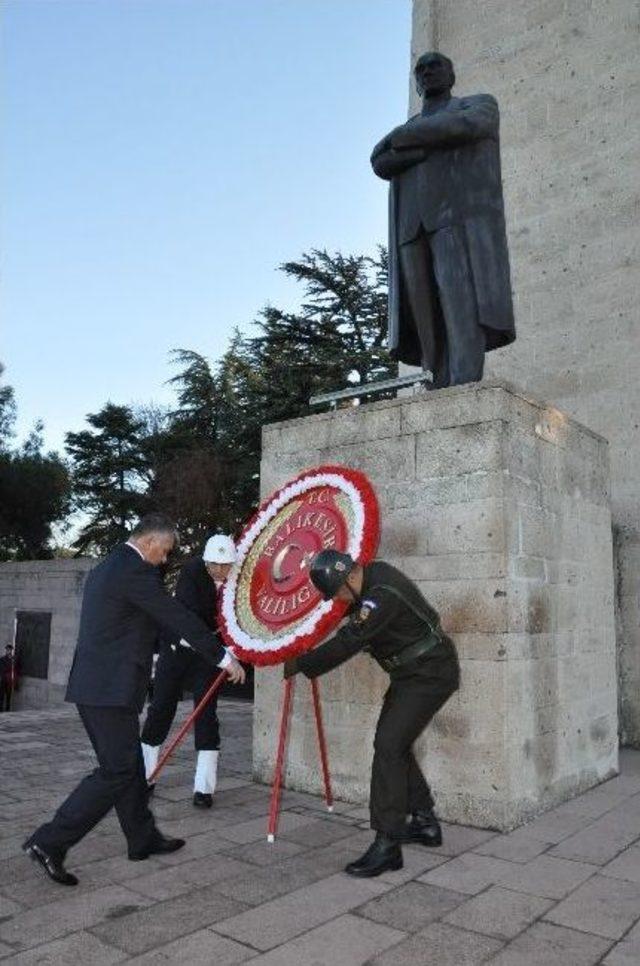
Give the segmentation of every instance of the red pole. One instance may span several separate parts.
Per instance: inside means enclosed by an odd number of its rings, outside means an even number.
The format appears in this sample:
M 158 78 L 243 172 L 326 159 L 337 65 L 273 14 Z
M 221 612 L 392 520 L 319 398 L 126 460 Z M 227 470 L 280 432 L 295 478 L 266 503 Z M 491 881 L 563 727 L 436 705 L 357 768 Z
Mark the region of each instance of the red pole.
M 223 669 L 217 676 L 201 700 L 186 720 L 175 737 L 161 756 L 154 770 L 147 780 L 148 785 L 153 784 L 168 759 L 172 754 L 175 749 L 181 742 L 191 726 L 200 715 L 206 706 L 220 687 L 227 675 Z
M 279 738 L 269 815 L 267 841 L 273 843 L 275 839 L 279 809 L 280 796 L 286 744 L 294 681 L 293 676 L 285 680 Z
M 319 693 L 318 683 L 316 678 L 312 678 L 311 683 L 318 740 L 321 761 L 324 783 L 326 804 L 329 812 L 333 812 L 333 800 L 327 752 Z

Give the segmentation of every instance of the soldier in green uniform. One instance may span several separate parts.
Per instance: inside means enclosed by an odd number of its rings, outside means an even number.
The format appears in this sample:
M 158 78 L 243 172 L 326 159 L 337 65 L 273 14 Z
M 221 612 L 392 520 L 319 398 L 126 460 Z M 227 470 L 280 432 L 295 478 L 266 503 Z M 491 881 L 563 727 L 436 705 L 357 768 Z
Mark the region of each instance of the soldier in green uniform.
M 412 746 L 432 718 L 459 686 L 459 665 L 454 645 L 441 629 L 437 612 L 429 605 L 416 585 L 396 568 L 380 560 L 360 566 L 349 555 L 325 549 L 312 559 L 310 572 L 311 580 L 326 600 L 334 598 L 351 604 L 349 621 L 328 641 L 314 650 L 285 662 L 285 678 L 300 671 L 310 678 L 326 673 L 361 651 L 367 651 L 390 676 L 390 685 L 385 695 L 375 734 L 370 796 L 371 827 L 376 833 L 374 842 L 362 857 L 346 866 L 345 872 L 355 876 L 370 877 L 402 867 L 401 843 L 417 842 L 427 846 L 439 846 L 442 841 L 441 829 L 434 812 L 434 799 L 414 756 Z

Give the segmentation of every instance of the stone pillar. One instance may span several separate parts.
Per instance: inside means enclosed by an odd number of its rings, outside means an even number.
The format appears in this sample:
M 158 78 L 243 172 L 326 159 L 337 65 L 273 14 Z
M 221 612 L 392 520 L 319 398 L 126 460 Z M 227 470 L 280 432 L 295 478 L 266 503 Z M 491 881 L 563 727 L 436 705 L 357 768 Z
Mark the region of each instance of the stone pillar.
M 488 355 L 486 374 L 492 378 L 508 378 L 604 435 L 610 442 L 612 513 L 615 534 L 618 588 L 621 719 L 622 741 L 640 747 L 640 612 L 637 589 L 640 578 L 640 380 L 640 249 L 638 245 L 639 180 L 637 170 L 640 99 L 638 39 L 640 28 L 640 7 L 635 0 L 511 0 L 504 2 L 413 0 L 412 60 L 434 46 L 454 59 L 457 81 L 454 93 L 461 95 L 487 91 L 498 97 L 501 113 L 502 168 L 518 338 L 514 345 Z M 412 90 L 411 112 L 419 106 Z
M 462 666 L 462 688 L 433 721 L 418 749 L 444 819 L 504 830 L 616 773 L 617 765 L 617 691 L 607 442 L 556 410 L 533 401 L 505 383 L 482 383 L 346 409 L 265 427 L 263 437 L 262 490 L 265 495 L 302 469 L 324 463 L 339 463 L 364 470 L 375 485 L 382 511 L 382 537 L 379 554 L 417 581 L 457 644 Z M 320 680 L 335 794 L 348 800 L 366 801 L 375 722 L 388 678 L 369 657 L 362 654 Z M 320 792 L 321 784 L 308 681 L 297 678 L 286 782 L 290 787 Z M 281 669 L 257 670 L 254 730 L 255 777 L 269 782 L 273 770 L 282 682 Z

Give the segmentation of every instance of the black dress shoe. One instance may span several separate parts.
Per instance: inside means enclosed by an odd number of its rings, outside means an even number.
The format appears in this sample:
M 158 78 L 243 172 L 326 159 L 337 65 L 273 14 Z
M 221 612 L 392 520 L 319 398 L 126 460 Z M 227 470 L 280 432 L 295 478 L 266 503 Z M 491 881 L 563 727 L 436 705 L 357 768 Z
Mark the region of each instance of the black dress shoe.
M 397 870 L 403 868 L 403 861 L 401 849 L 398 841 L 378 832 L 374 841 L 367 851 L 358 859 L 345 867 L 345 871 L 350 875 L 358 877 L 375 877 L 387 871 Z
M 56 883 L 67 886 L 76 886 L 79 880 L 76 876 L 66 871 L 62 862 L 48 854 L 39 846 L 29 839 L 24 843 L 22 847 L 24 851 L 33 861 L 37 862 L 49 877 Z
M 158 833 L 151 841 L 148 845 L 141 849 L 133 851 L 129 850 L 128 855 L 129 860 L 134 861 L 142 861 L 155 854 L 166 854 L 174 852 L 182 848 L 186 843 L 184 839 L 166 837 Z
M 211 808 L 213 803 L 213 798 L 212 794 L 207 793 L 195 792 L 193 798 L 193 806 L 200 808 Z
M 422 810 L 414 813 L 411 818 L 400 837 L 400 840 L 405 843 L 415 843 L 423 845 L 427 847 L 439 847 L 442 843 L 442 831 L 438 820 L 432 810 Z

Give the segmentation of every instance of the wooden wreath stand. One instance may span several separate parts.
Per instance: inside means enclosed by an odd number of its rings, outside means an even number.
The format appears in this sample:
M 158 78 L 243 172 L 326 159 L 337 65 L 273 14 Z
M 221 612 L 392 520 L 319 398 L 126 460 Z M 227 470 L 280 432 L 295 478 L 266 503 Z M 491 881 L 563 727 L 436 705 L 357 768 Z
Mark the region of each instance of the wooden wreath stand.
M 295 679 L 292 677 L 284 681 L 281 719 L 276 762 L 270 805 L 267 835 L 267 842 L 274 843 L 280 809 L 281 791 Z M 221 686 L 227 675 L 223 670 L 215 679 L 206 693 L 185 721 L 174 738 L 162 754 L 155 768 L 147 780 L 148 785 L 154 784 L 168 760 L 183 740 L 190 729 Z M 326 804 L 329 812 L 333 812 L 333 800 L 318 684 L 317 679 L 311 679 L 311 687 L 320 759 L 322 769 Z
M 294 687 L 295 676 L 284 680 L 283 697 L 277 755 L 272 789 L 267 836 L 267 841 L 272 844 L 275 840 L 279 813 L 282 782 Z M 328 811 L 333 812 L 333 800 L 326 743 L 323 724 L 318 684 L 317 679 L 311 678 L 311 686 L 320 758 L 323 776 L 325 799 Z

